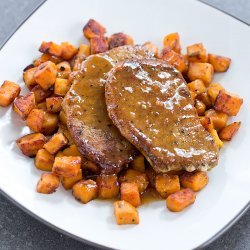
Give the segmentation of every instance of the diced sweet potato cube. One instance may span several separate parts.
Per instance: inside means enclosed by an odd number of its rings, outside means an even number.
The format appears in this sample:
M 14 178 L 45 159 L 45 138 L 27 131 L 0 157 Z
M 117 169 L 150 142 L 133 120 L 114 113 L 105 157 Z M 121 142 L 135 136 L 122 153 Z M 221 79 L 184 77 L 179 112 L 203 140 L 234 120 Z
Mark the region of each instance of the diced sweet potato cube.
M 132 169 L 128 169 L 124 175 L 119 178 L 120 182 L 135 182 L 138 186 L 140 194 L 141 193 L 145 191 L 149 183 L 147 176 L 145 173 Z
M 47 111 L 46 102 L 42 102 L 36 105 L 37 110 L 38 109 L 40 109 L 46 112 Z
M 13 104 L 13 110 L 19 115 L 20 115 L 23 120 L 25 120 L 31 111 L 31 110 L 35 108 L 35 97 L 33 92 L 30 92 L 30 93 L 24 96 L 20 96 L 17 98 L 15 100 Z
M 30 64 L 26 66 L 23 70 L 23 72 L 24 72 L 30 69 L 35 67 L 34 64 Z
M 197 94 L 197 99 L 203 102 L 206 106 L 206 107 L 210 107 L 212 106 L 212 102 L 210 98 L 207 93 L 208 92 L 203 92 L 205 93 L 202 93 L 198 95 Z
M 62 51 L 62 47 L 59 45 L 53 42 L 46 42 L 44 40 L 40 46 L 39 50 L 41 53 L 48 54 L 54 56 L 61 57 Z
M 33 62 L 34 66 L 36 67 L 45 62 L 50 61 L 56 64 L 57 64 L 63 61 L 63 59 L 59 57 L 54 56 L 47 54 L 42 54 L 40 57 Z
M 91 38 L 90 43 L 91 54 L 96 54 L 104 52 L 108 50 L 109 49 L 108 40 L 106 37 L 93 37 L 95 38 Z
M 214 128 L 211 132 L 210 130 L 210 133 L 214 140 L 216 145 L 219 149 L 223 146 L 223 143 L 220 139 L 216 130 Z
M 90 55 L 90 46 L 86 44 L 80 44 L 79 49 L 77 55 L 78 56 L 82 56 L 86 57 Z
M 217 72 L 223 72 L 227 71 L 230 65 L 231 61 L 231 59 L 230 58 L 209 53 L 208 56 L 208 63 L 212 64 L 214 68 L 214 71 Z
M 66 126 L 65 126 L 61 124 L 59 124 L 59 128 L 58 131 L 59 133 L 63 133 L 64 135 L 68 140 L 68 146 L 72 146 L 71 145 L 73 146 L 74 142 L 72 137 L 69 131 Z
M 57 76 L 58 78 L 62 78 L 67 79 L 69 76 L 71 72 L 71 67 L 69 63 L 70 62 L 64 61 L 56 65 L 57 67 L 57 73 L 58 71 Z
M 176 53 L 180 53 L 181 51 L 180 38 L 178 33 L 176 32 L 174 33 L 172 33 L 165 36 L 163 42 L 164 48 L 169 48 L 176 52 Z
M 67 79 L 56 78 L 54 89 L 54 93 L 57 95 L 61 96 L 65 96 L 69 90 L 71 86 L 71 84 L 69 80 Z
M 67 42 L 62 42 L 61 44 L 62 52 L 61 57 L 65 60 L 69 60 L 73 58 L 76 54 L 78 50 L 77 49 L 76 47 L 71 44 Z
M 183 73 L 184 72 L 187 70 L 187 66 L 186 62 L 184 58 L 181 54 L 176 53 L 175 51 L 168 48 L 164 48 L 161 53 L 160 58 L 162 59 L 173 66 L 178 70 Z
M 220 89 L 219 93 L 216 98 L 214 106 L 215 110 L 222 112 L 230 116 L 236 116 L 238 113 L 243 102 L 243 99 L 240 97 L 234 94 L 221 90 Z
M 63 125 L 67 126 L 67 120 L 65 112 L 62 110 L 61 110 L 59 114 L 59 117 L 60 121 Z
M 211 83 L 208 88 L 207 91 L 207 93 L 211 100 L 214 105 L 214 103 L 218 95 L 220 90 L 224 90 L 224 88 L 218 83 Z
M 67 148 L 63 150 L 64 155 L 67 156 L 82 156 L 77 147 L 74 143 L 73 145 L 71 145 Z
M 139 190 L 137 184 L 132 182 L 133 183 L 127 183 L 125 182 L 121 184 L 121 200 L 124 200 L 128 202 L 135 207 L 137 207 L 141 205 L 141 200 Z
M 214 126 L 211 118 L 207 116 L 203 116 L 199 117 L 200 119 L 200 121 L 203 127 L 209 132 L 211 132 L 214 128 Z
M 31 157 L 35 156 L 37 154 L 38 150 L 42 149 L 47 140 L 45 136 L 43 134 L 39 133 L 34 133 L 22 137 L 20 138 L 16 141 L 17 145 L 24 155 Z
M 116 175 L 106 175 L 102 174 L 97 177 L 97 183 L 99 190 L 99 197 L 103 199 L 108 199 L 113 198 L 117 196 L 119 192 L 119 183 Z
M 180 180 L 181 186 L 185 188 L 189 188 L 195 192 L 197 192 L 204 188 L 208 183 L 209 179 L 207 173 L 203 171 L 196 171 L 194 172 L 186 172 L 181 175 L 180 176 Z
M 48 97 L 53 94 L 53 90 L 51 89 L 44 90 L 40 85 L 38 85 L 34 86 L 31 90 L 31 92 L 33 92 L 35 96 L 35 100 L 37 104 L 41 103 L 42 102 Z
M 178 212 L 182 211 L 182 210 L 195 202 L 196 196 L 194 192 L 191 189 L 187 188 L 185 189 L 183 189 L 175 193 L 168 196 L 166 200 L 166 204 L 168 209 L 173 212 Z
M 122 46 L 127 45 L 133 45 L 134 43 L 133 38 L 128 35 L 121 32 L 117 33 L 116 33 L 110 36 L 108 40 L 109 45 L 109 49 L 113 49 L 113 48 Z
M 210 109 L 205 112 L 205 116 L 210 117 L 213 123 L 215 129 L 218 130 L 219 130 L 226 126 L 228 119 L 228 115 L 221 112 L 215 111 L 214 109 Z
M 194 105 L 196 109 L 199 116 L 203 115 L 206 109 L 206 105 L 201 101 L 197 99 L 196 99 L 194 103 Z
M 29 90 L 33 88 L 36 84 L 36 82 L 34 76 L 35 73 L 37 69 L 37 67 L 33 67 L 33 68 L 27 70 L 23 72 L 23 79 L 26 86 Z
M 161 196 L 162 198 L 166 198 L 167 196 L 180 190 L 180 185 L 179 178 L 177 175 L 159 174 L 156 176 L 155 187 L 157 191 Z
M 241 122 L 234 122 L 230 124 L 225 127 L 219 132 L 219 136 L 221 140 L 223 140 L 230 141 L 239 129 L 241 124 Z
M 72 177 L 77 176 L 81 167 L 81 157 L 77 156 L 65 156 L 61 157 L 56 157 L 53 165 L 52 172 L 61 177 Z
M 145 169 L 144 156 L 140 154 L 141 155 L 137 155 L 135 158 L 130 164 L 133 169 L 143 172 L 145 172 Z
M 206 87 L 203 82 L 203 81 L 198 79 L 196 80 L 195 80 L 187 84 L 188 87 L 190 91 L 192 91 L 196 93 L 197 95 L 202 93 L 206 92 Z
M 134 206 L 127 202 L 123 200 L 121 201 L 115 201 L 114 204 L 114 212 L 117 224 L 119 225 L 132 224 L 139 224 L 139 216 L 138 212 Z
M 47 111 L 52 113 L 56 113 L 60 112 L 62 105 L 63 98 L 61 97 L 51 97 L 46 99 L 46 103 Z
M 52 136 L 52 137 L 44 146 L 44 147 L 48 152 L 52 154 L 56 154 L 59 150 L 66 146 L 68 142 L 67 138 L 61 133 L 57 133 Z
M 44 120 L 44 111 L 41 109 L 33 109 L 29 114 L 26 121 L 26 125 L 32 130 L 35 132 L 41 132 Z
M 56 65 L 52 62 L 50 60 L 39 65 L 36 70 L 34 74 L 35 82 L 41 86 L 44 90 L 46 90 L 53 86 L 56 80 L 57 73 L 57 69 Z
M 37 153 L 35 159 L 35 164 L 36 168 L 45 171 L 52 171 L 52 169 L 54 161 L 54 156 L 44 149 L 40 149 Z
M 98 165 L 91 161 L 85 159 L 85 160 L 82 165 L 83 170 L 86 170 L 92 173 L 96 174 L 100 173 L 100 167 L 99 169 Z
M 203 81 L 206 87 L 210 84 L 213 78 L 214 72 L 213 67 L 211 64 L 205 63 L 201 63 L 198 62 L 194 63 L 190 63 L 189 66 L 187 74 L 189 80 L 193 81 L 199 79 Z
M 65 156 L 63 152 L 61 151 L 60 151 L 54 156 L 57 157 L 61 157 Z
M 154 44 L 151 42 L 147 42 L 142 45 L 148 50 L 152 52 L 154 52 L 152 53 L 156 56 L 154 57 L 158 57 L 158 47 Z
M 99 36 L 103 36 L 105 34 L 106 30 L 102 25 L 93 19 L 90 19 L 86 25 L 84 26 L 83 30 L 84 36 L 88 39 L 95 38 L 93 37 Z
M 197 96 L 197 94 L 195 92 L 191 91 L 190 90 L 190 94 L 191 98 L 193 101 L 194 102 Z
M 4 81 L 0 88 L 0 106 L 6 107 L 7 106 L 11 104 L 14 100 L 20 93 L 21 89 L 20 86 L 13 82 L 8 81 Z
M 66 190 L 72 189 L 73 186 L 79 181 L 83 179 L 83 177 L 82 170 L 80 169 L 77 175 L 73 177 L 61 177 L 61 182 L 63 186 Z
M 157 174 L 154 169 L 150 166 L 148 166 L 145 171 L 148 179 L 149 181 L 149 183 L 151 187 L 155 187 L 155 183 Z
M 187 46 L 187 53 L 188 61 L 191 62 L 203 62 L 203 63 L 207 62 L 208 58 L 207 52 L 202 43 L 198 43 L 196 44 L 192 44 L 194 45 Z
M 40 179 L 37 185 L 37 192 L 39 193 L 46 194 L 50 194 L 54 193 L 59 186 L 60 182 L 58 176 L 57 176 L 52 173 L 46 173 L 42 174 Z
M 46 135 L 50 135 L 58 128 L 58 124 L 59 120 L 57 115 L 55 114 L 50 113 L 46 112 L 45 112 L 44 116 L 44 120 L 42 128 L 42 133 L 44 133 Z

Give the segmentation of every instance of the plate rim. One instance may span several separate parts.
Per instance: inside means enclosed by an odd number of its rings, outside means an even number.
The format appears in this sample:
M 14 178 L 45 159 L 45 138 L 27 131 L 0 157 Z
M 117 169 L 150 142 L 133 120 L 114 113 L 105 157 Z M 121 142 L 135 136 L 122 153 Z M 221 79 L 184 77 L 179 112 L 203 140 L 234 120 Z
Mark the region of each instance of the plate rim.
M 25 207 L 20 203 L 10 196 L 4 191 L 0 188 L 0 192 L 6 199 L 19 208 L 24 212 L 40 222 L 54 230 L 63 234 L 76 240 L 90 245 L 90 246 L 97 247 L 105 249 L 114 249 L 86 239 L 78 236 L 67 231 L 47 221 L 39 216 L 34 212 Z M 201 249 L 209 245 L 221 236 L 227 231 L 249 210 L 250 206 L 250 200 L 243 208 L 242 208 L 238 214 L 234 217 L 223 227 L 211 237 L 201 244 L 195 247 L 194 249 Z M 34 6 L 24 19 L 20 23 L 6 38 L 0 45 L 0 52 L 6 44 L 11 38 L 23 25 L 27 20 L 48 0 L 41 0 L 41 2 Z M 208 3 L 201 0 L 196 1 L 218 11 L 225 15 L 229 16 L 234 19 L 240 22 L 249 27 L 250 25 L 246 22 L 221 9 L 220 9 L 213 5 Z

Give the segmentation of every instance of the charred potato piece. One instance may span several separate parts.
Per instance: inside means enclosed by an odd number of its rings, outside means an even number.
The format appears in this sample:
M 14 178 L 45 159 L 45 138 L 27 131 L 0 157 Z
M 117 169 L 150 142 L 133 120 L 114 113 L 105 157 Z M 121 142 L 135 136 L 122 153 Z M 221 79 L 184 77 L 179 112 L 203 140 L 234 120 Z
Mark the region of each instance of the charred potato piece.
M 109 49 L 113 49 L 113 48 L 122 46 L 127 45 L 133 45 L 134 43 L 133 38 L 128 35 L 121 32 L 117 33 L 116 33 L 110 36 L 108 40 L 109 45 Z
M 64 97 L 67 93 L 69 90 L 71 86 L 71 84 L 69 80 L 67 79 L 56 78 L 54 89 L 54 93 L 59 96 L 63 96 Z
M 176 32 L 174 33 L 172 33 L 165 36 L 163 42 L 164 48 L 169 48 L 177 53 L 180 53 L 181 51 L 181 47 L 179 34 Z
M 211 118 L 207 116 L 198 117 L 200 118 L 200 121 L 203 127 L 209 132 L 212 132 L 210 131 L 214 130 L 214 125 Z
M 44 146 L 44 147 L 48 152 L 52 154 L 56 154 L 59 150 L 66 146 L 68 142 L 67 138 L 61 133 L 57 133 L 52 136 L 52 137 Z
M 90 43 L 91 54 L 96 54 L 106 52 L 109 48 L 108 39 L 105 37 L 93 37 L 95 38 L 91 38 Z
M 90 19 L 84 27 L 83 30 L 84 36 L 88 39 L 89 39 L 93 38 L 97 36 L 102 36 L 104 35 L 106 31 L 105 27 L 104 27 L 99 23 L 95 20 L 94 19 Z
M 218 83 L 211 83 L 207 90 L 207 93 L 211 100 L 213 104 L 214 104 L 217 97 L 220 91 L 220 90 L 224 90 L 224 88 Z
M 60 78 L 67 79 L 69 76 L 71 72 L 71 67 L 69 63 L 70 62 L 64 61 L 56 65 L 57 67 L 57 77 Z
M 26 125 L 32 130 L 35 132 L 41 132 L 44 120 L 44 111 L 41 109 L 33 109 L 29 114 L 26 121 Z
M 64 60 L 59 57 L 54 56 L 47 54 L 42 54 L 41 57 L 40 57 L 33 62 L 33 65 L 36 67 L 45 62 L 50 61 L 56 64 L 57 64 L 63 61 Z
M 63 150 L 63 154 L 66 156 L 82 156 L 77 147 L 74 143 L 73 145 L 71 145 L 67 148 Z
M 57 176 L 52 173 L 46 173 L 42 174 L 40 179 L 37 185 L 37 192 L 39 193 L 46 194 L 50 194 L 54 193 L 59 186 L 60 182 L 58 176 Z
M 231 59 L 227 57 L 217 55 L 213 54 L 208 54 L 208 64 L 209 62 L 212 66 L 213 65 L 215 73 L 216 72 L 223 72 L 227 71 L 230 65 L 231 61 Z
M 20 93 L 21 89 L 20 86 L 13 82 L 8 81 L 4 81 L 0 88 L 0 106 L 5 107 L 11 104 L 14 100 Z
M 204 114 L 206 109 L 206 105 L 201 101 L 197 99 L 195 99 L 194 104 L 195 107 L 199 116 L 203 115 Z
M 63 186 L 66 190 L 72 189 L 73 186 L 79 181 L 83 179 L 83 177 L 82 170 L 80 169 L 77 175 L 73 177 L 61 177 L 61 182 Z
M 208 58 L 207 52 L 202 43 L 198 43 L 196 44 L 192 44 L 194 45 L 187 46 L 187 53 L 188 61 L 191 62 L 203 62 L 203 63 L 207 62 Z
M 195 80 L 187 84 L 187 85 L 189 89 L 189 90 L 194 92 L 198 95 L 202 93 L 206 92 L 206 87 L 203 82 L 203 81 L 198 79 L 196 80 Z
M 220 139 L 218 135 L 218 133 L 214 128 L 211 132 L 210 130 L 210 133 L 213 138 L 215 142 L 215 143 L 219 149 L 222 148 L 223 144 L 223 143 Z
M 138 212 L 134 206 L 127 202 L 123 200 L 121 201 L 115 201 L 114 204 L 114 212 L 117 224 L 119 225 L 130 224 L 139 224 L 139 216 Z
M 20 138 L 16 141 L 17 145 L 23 154 L 27 156 L 32 157 L 36 155 L 38 151 L 38 150 L 42 149 L 47 140 L 45 136 L 43 134 L 39 133 L 34 133 L 22 137 Z
M 33 92 L 30 92 L 30 93 L 24 96 L 20 96 L 17 98 L 15 100 L 13 104 L 13 110 L 24 120 L 26 119 L 31 111 L 31 110 L 35 108 L 35 96 Z
M 58 124 L 59 120 L 57 115 L 55 114 L 50 113 L 46 112 L 44 114 L 44 121 L 42 127 L 42 133 L 46 134 L 44 135 L 49 135 L 53 134 L 58 127 Z
M 144 156 L 140 154 L 139 156 L 138 154 L 130 164 L 133 169 L 141 172 L 145 172 L 145 169 Z
M 53 94 L 53 90 L 51 89 L 44 90 L 40 85 L 38 85 L 34 86 L 31 90 L 31 92 L 33 92 L 35 96 L 35 100 L 37 104 L 38 104 L 44 101 L 45 99 Z
M 35 159 L 35 165 L 37 169 L 45 171 L 52 171 L 52 169 L 54 161 L 54 156 L 44 149 L 40 149 L 37 153 Z
M 102 174 L 97 177 L 97 183 L 99 190 L 99 197 L 103 199 L 108 199 L 116 197 L 119 193 L 119 183 L 116 175 L 106 175 Z
M 205 112 L 205 116 L 210 117 L 213 123 L 215 129 L 218 130 L 219 130 L 226 126 L 226 124 L 228 120 L 228 115 L 224 113 L 216 111 L 214 109 L 210 109 Z
M 147 42 L 142 45 L 148 50 L 152 52 L 154 52 L 152 53 L 156 56 L 154 57 L 158 57 L 158 47 L 154 44 L 151 42 Z
M 42 53 L 47 54 L 58 57 L 61 57 L 62 53 L 62 47 L 59 45 L 53 42 L 46 42 L 44 40 L 40 46 L 39 51 Z
M 182 210 L 195 202 L 196 196 L 194 192 L 191 189 L 187 188 L 185 189 L 183 189 L 173 194 L 169 195 L 167 199 L 166 200 L 166 204 L 168 209 L 173 212 L 178 212 L 182 211 Z
M 121 200 L 124 200 L 128 202 L 135 207 L 137 207 L 141 205 L 141 200 L 139 191 L 138 187 L 136 183 L 127 183 L 125 182 L 121 184 Z
M 62 104 L 63 98 L 61 97 L 51 97 L 46 99 L 46 105 L 47 111 L 53 113 L 57 113 L 61 111 Z
M 223 140 L 230 141 L 239 129 L 241 124 L 241 122 L 234 122 L 230 124 L 225 127 L 219 132 L 219 136 L 221 140 Z
M 189 188 L 195 192 L 197 192 L 204 188 L 207 184 L 208 184 L 209 180 L 207 173 L 203 171 L 197 171 L 193 172 L 186 172 L 181 175 L 180 176 L 180 180 L 181 186 L 185 188 Z
M 69 60 L 73 58 L 76 54 L 78 50 L 77 49 L 76 47 L 71 44 L 67 42 L 62 42 L 61 45 L 62 50 L 61 57 L 65 60 Z
M 230 116 L 236 116 L 238 113 L 240 109 L 243 102 L 243 99 L 240 97 L 234 94 L 221 90 L 220 89 L 219 93 L 216 98 L 214 106 L 215 110 L 222 112 Z
M 33 68 L 27 70 L 23 72 L 23 79 L 26 86 L 30 91 L 36 84 L 36 82 L 34 76 L 34 75 L 37 69 L 37 67 L 33 67 Z

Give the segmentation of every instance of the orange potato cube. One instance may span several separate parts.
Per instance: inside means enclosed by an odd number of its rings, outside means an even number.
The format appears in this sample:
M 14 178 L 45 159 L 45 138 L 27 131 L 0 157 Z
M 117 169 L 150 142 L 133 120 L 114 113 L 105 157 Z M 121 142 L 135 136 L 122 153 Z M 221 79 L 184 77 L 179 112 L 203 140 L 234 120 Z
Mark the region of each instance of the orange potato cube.
M 55 160 L 53 165 L 52 172 L 61 177 L 72 177 L 77 176 L 81 167 L 81 157 L 77 156 L 64 156 L 62 157 L 55 157 Z
M 220 90 L 224 90 L 224 88 L 218 83 L 211 83 L 207 90 L 207 93 L 211 100 L 214 105 L 214 103 L 218 95 Z
M 63 133 L 64 135 L 68 140 L 68 146 L 73 146 L 74 142 L 72 137 L 68 129 L 64 125 L 60 124 L 59 123 L 59 127 L 58 131 L 59 133 Z
M 216 72 L 223 72 L 227 71 L 230 65 L 231 61 L 231 59 L 230 58 L 209 53 L 208 56 L 208 64 L 209 62 L 212 66 L 213 65 L 215 73 Z
M 106 175 L 102 174 L 97 177 L 97 183 L 99 190 L 99 197 L 103 199 L 108 199 L 116 197 L 119 193 L 119 183 L 116 175 Z
M 203 62 L 203 63 L 207 62 L 208 58 L 207 52 L 202 43 L 198 43 L 196 44 L 192 44 L 194 45 L 187 46 L 187 53 L 188 61 L 191 62 Z
M 77 175 L 73 177 L 61 177 L 61 182 L 63 186 L 66 190 L 72 189 L 73 186 L 79 181 L 83 179 L 83 177 L 82 170 L 80 169 Z
M 17 145 L 23 154 L 27 156 L 32 157 L 36 155 L 38 151 L 38 150 L 42 149 L 47 140 L 45 136 L 43 134 L 39 133 L 35 133 L 27 135 L 26 135 L 20 138 L 16 141 Z
M 241 124 L 241 122 L 234 122 L 230 124 L 225 127 L 219 132 L 219 136 L 221 140 L 223 140 L 230 141 L 239 129 Z
M 90 46 L 86 44 L 80 44 L 79 49 L 77 55 L 78 56 L 82 56 L 86 57 L 90 55 Z
M 31 87 L 34 87 L 36 84 L 35 80 L 34 75 L 37 69 L 37 67 L 32 67 L 34 68 L 31 68 L 23 72 L 23 79 L 26 86 L 29 90 L 33 88 Z
M 32 130 L 35 132 L 41 132 L 44 120 L 44 111 L 41 109 L 33 109 L 29 114 L 26 121 L 26 125 Z
M 212 106 L 212 102 L 210 98 L 207 93 L 208 92 L 203 92 L 205 93 L 202 93 L 198 95 L 197 94 L 197 99 L 203 102 L 206 106 L 207 107 L 208 107 Z
M 180 38 L 178 33 L 176 32 L 174 33 L 169 34 L 164 37 L 163 44 L 164 48 L 169 48 L 177 53 L 180 53 L 181 51 Z
M 57 69 L 56 65 L 52 62 L 50 60 L 39 65 L 36 70 L 34 74 L 34 78 L 36 83 L 40 85 L 44 90 L 46 90 L 53 86 L 56 80 L 57 73 Z
M 52 171 L 52 169 L 54 161 L 54 156 L 44 149 L 40 149 L 37 153 L 35 159 L 35 164 L 36 168 L 45 171 Z
M 50 194 L 54 193 L 59 186 L 60 182 L 58 176 L 55 175 L 51 173 L 46 173 L 42 174 L 40 179 L 37 185 L 37 192 L 39 193 L 46 194 Z
M 203 82 L 203 81 L 198 79 L 196 80 L 195 80 L 187 84 L 188 87 L 190 91 L 192 91 L 196 93 L 197 95 L 202 93 L 206 92 L 206 87 Z
M 31 111 L 31 110 L 35 108 L 35 97 L 33 92 L 30 92 L 30 93 L 24 96 L 20 96 L 17 98 L 15 100 L 13 104 L 13 110 L 24 120 L 26 119 Z
M 196 99 L 194 103 L 194 105 L 196 109 L 199 116 L 203 115 L 206 109 L 206 105 L 201 101 L 197 99 Z
M 205 116 L 210 117 L 213 123 L 215 129 L 218 130 L 219 130 L 226 126 L 226 124 L 228 120 L 228 115 L 221 112 L 215 111 L 214 109 L 210 109 L 205 112 Z
M 54 156 L 57 157 L 61 157 L 65 156 L 63 152 L 61 151 L 60 151 Z
M 23 72 L 24 72 L 35 67 L 34 64 L 30 64 L 26 66 L 23 70 Z
M 138 154 L 130 164 L 133 169 L 136 170 L 143 172 L 145 172 L 145 169 L 144 156 L 140 154 L 139 156 Z
M 214 72 L 213 67 L 211 64 L 205 63 L 196 62 L 194 63 L 190 63 L 189 66 L 188 70 L 187 75 L 190 81 L 193 81 L 198 79 L 202 80 L 206 87 L 208 87 L 211 82 L 213 78 Z
M 53 113 L 57 113 L 61 111 L 63 99 L 62 97 L 51 97 L 46 99 L 46 103 L 47 111 Z
M 56 78 L 54 89 L 54 93 L 59 96 L 63 96 L 64 97 L 67 93 L 69 90 L 71 86 L 71 84 L 69 80 L 67 79 Z
M 36 67 L 45 62 L 50 61 L 56 64 L 57 64 L 63 61 L 64 60 L 59 57 L 54 56 L 47 54 L 42 54 L 40 57 L 33 62 L 33 65 Z
M 155 183 L 155 187 L 157 191 L 161 196 L 163 198 L 165 198 L 171 194 L 176 192 L 180 190 L 180 184 L 178 175 L 159 174 L 158 174 L 156 177 Z
M 216 145 L 219 149 L 223 146 L 223 143 L 220 139 L 218 135 L 218 133 L 214 128 L 211 132 L 210 130 L 210 133 L 214 140 Z
M 61 57 L 65 60 L 69 60 L 73 58 L 76 54 L 78 50 L 76 47 L 71 44 L 67 42 L 62 42 L 61 45 L 62 50 Z
M 139 216 L 138 212 L 134 206 L 127 202 L 123 200 L 121 201 L 115 201 L 114 204 L 114 212 L 117 224 L 119 225 L 132 224 L 139 224 Z
M 121 185 L 121 200 L 124 200 L 128 202 L 135 207 L 137 207 L 141 205 L 141 200 L 139 190 L 137 184 L 132 182 L 133 183 L 129 183 L 123 182 Z
M 37 104 L 36 108 L 39 109 L 40 109 L 46 112 L 47 111 L 46 102 L 42 102 L 38 104 Z
M 181 175 L 180 176 L 180 180 L 181 186 L 185 188 L 189 188 L 195 192 L 197 192 L 204 188 L 208 183 L 209 179 L 207 173 L 203 171 L 196 171 L 194 172 L 186 172 Z
M 64 61 L 56 65 L 57 67 L 57 77 L 60 78 L 67 79 L 69 76 L 71 72 L 71 67 L 69 63 L 70 62 Z
M 67 120 L 65 112 L 62 110 L 61 110 L 59 114 L 59 119 L 62 124 L 66 126 L 67 126 Z
M 203 127 L 209 132 L 212 132 L 210 131 L 214 130 L 214 125 L 211 118 L 207 116 L 203 116 L 199 117 L 200 119 L 200 121 Z
M 35 96 L 35 100 L 37 104 L 41 103 L 42 102 L 53 93 L 53 90 L 51 89 L 44 90 L 40 85 L 38 85 L 34 86 L 31 90 L 31 92 L 33 92 Z
M 59 45 L 53 42 L 46 42 L 44 40 L 40 46 L 39 50 L 41 53 L 48 54 L 54 56 L 61 57 L 62 51 L 62 47 Z
M 191 98 L 193 101 L 194 102 L 197 96 L 197 94 L 195 92 L 191 91 L 190 90 L 190 94 Z
M 149 51 L 150 51 L 155 55 L 153 56 L 158 57 L 158 47 L 154 44 L 151 42 L 147 42 L 143 44 L 143 48 L 144 47 Z
M 58 127 L 58 124 L 59 120 L 57 115 L 55 114 L 50 113 L 46 112 L 44 114 L 44 121 L 42 127 L 42 133 L 46 134 L 44 135 L 49 135 L 53 134 Z
M 59 150 L 66 146 L 68 142 L 67 138 L 65 137 L 63 133 L 57 133 L 52 136 L 52 137 L 44 146 L 44 147 L 48 152 L 52 154 L 56 154 Z
M 90 39 L 90 44 L 91 54 L 96 54 L 100 53 L 105 52 L 109 49 L 108 39 L 105 37 L 95 37 Z
M 191 189 L 187 188 L 185 189 L 183 189 L 175 193 L 168 196 L 166 200 L 166 204 L 168 209 L 173 212 L 178 212 L 182 211 L 182 210 L 195 202 L 196 196 L 196 195 Z
M 67 148 L 63 150 L 63 154 L 66 156 L 82 156 L 77 147 L 74 143 L 73 145 L 71 145 Z
M 84 36 L 88 39 L 95 38 L 93 37 L 99 36 L 103 36 L 105 34 L 106 30 L 102 25 L 93 19 L 90 19 L 84 27 L 83 30 Z
M 216 98 L 214 106 L 215 110 L 222 112 L 230 116 L 236 116 L 238 113 L 242 104 L 243 104 L 243 99 L 240 97 L 234 94 L 221 90 L 220 89 L 219 93 Z
M 113 48 L 122 46 L 127 45 L 133 45 L 134 43 L 133 38 L 128 35 L 121 32 L 117 33 L 116 33 L 112 35 L 108 38 L 109 48 L 109 49 L 113 49 Z
M 74 185 L 72 189 L 72 193 L 75 198 L 82 203 L 86 204 L 87 203 L 92 200 L 97 198 L 98 194 L 98 187 L 95 181 L 94 181 L 90 179 L 88 180 L 81 180 Z
M 7 106 L 11 104 L 14 100 L 20 93 L 21 89 L 20 86 L 13 82 L 8 81 L 4 81 L 0 88 L 0 106 L 6 107 Z

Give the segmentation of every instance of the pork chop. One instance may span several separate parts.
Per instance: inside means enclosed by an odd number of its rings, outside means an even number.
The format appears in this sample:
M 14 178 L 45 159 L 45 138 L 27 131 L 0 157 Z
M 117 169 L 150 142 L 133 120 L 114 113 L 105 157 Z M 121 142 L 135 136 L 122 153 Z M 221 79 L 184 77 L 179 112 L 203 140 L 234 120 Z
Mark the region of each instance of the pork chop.
M 122 135 L 142 152 L 155 170 L 158 172 L 163 173 L 173 170 L 182 170 L 193 171 L 197 169 L 202 170 L 207 170 L 215 166 L 218 160 L 218 150 L 213 139 L 209 133 L 202 127 L 185 81 L 180 73 L 173 67 L 159 60 L 128 60 L 112 69 L 109 73 L 106 85 L 106 102 L 109 115 L 113 122 L 120 131 Z
M 113 49 L 105 53 L 91 56 L 82 64 L 81 71 L 76 78 L 71 88 L 64 99 L 63 106 L 66 115 L 68 128 L 79 150 L 83 156 L 99 165 L 102 172 L 107 174 L 118 173 L 124 165 L 132 161 L 137 151 L 134 146 L 127 141 L 120 133 L 118 129 L 113 124 L 108 115 L 105 100 L 105 81 L 106 73 L 117 63 L 127 59 L 132 59 L 153 58 L 152 53 L 147 51 L 142 47 L 137 46 L 125 46 Z

